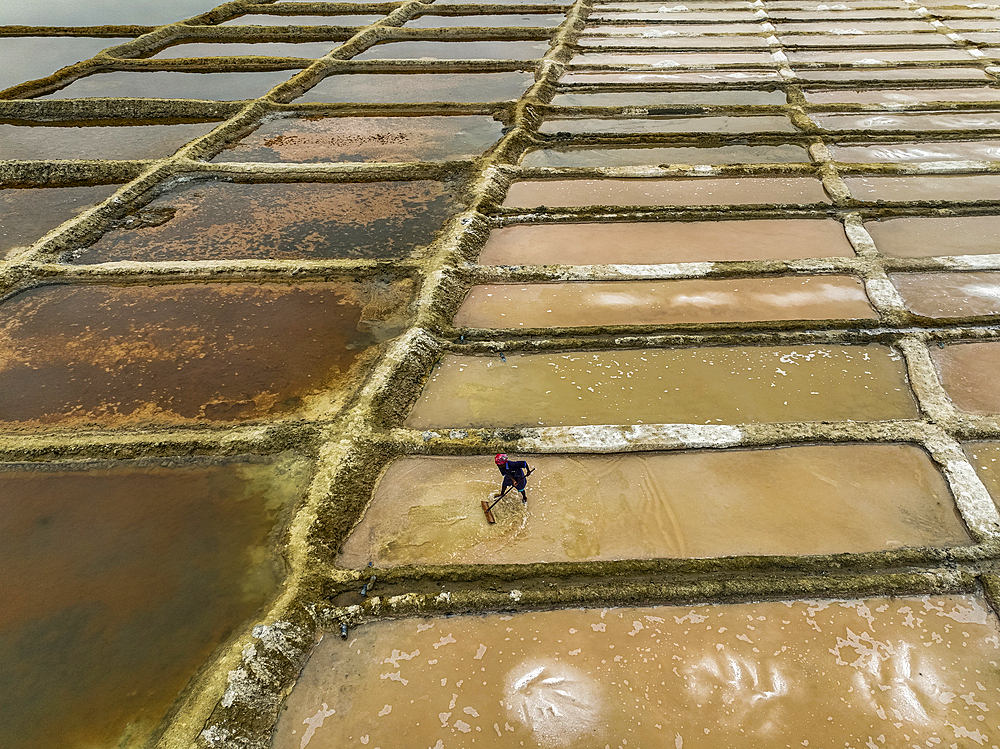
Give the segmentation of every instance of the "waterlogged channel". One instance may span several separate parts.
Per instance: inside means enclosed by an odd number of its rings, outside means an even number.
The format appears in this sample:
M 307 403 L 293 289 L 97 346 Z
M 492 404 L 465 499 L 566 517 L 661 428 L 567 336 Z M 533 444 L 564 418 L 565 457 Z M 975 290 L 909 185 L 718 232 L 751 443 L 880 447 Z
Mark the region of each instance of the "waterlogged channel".
M 179 459 L 74 465 L 0 465 L 0 526 L 5 540 L 0 555 L 11 584 L 4 586 L 4 605 L 0 615 L 0 694 L 6 712 L 0 724 L 0 741 L 6 748 L 147 746 L 172 701 L 214 649 L 273 596 L 282 571 L 279 553 L 273 548 L 282 525 L 308 485 L 309 463 L 285 454 L 276 458 L 229 458 L 219 461 Z
M 867 299 L 860 279 L 841 276 L 814 276 L 810 277 L 748 278 L 737 280 L 698 280 L 580 282 L 545 284 L 498 284 L 473 286 L 454 319 L 455 326 L 479 328 L 530 328 L 617 325 L 659 325 L 679 323 L 691 324 L 772 320 L 871 319 L 876 316 Z
M 328 635 L 318 644 L 284 707 L 273 740 L 272 749 L 332 749 L 346 746 L 393 747 L 404 734 L 409 747 L 471 746 L 582 749 L 586 747 L 674 747 L 688 749 L 866 746 L 991 746 L 999 735 L 998 621 L 980 597 L 956 596 L 836 601 L 832 600 L 560 611 L 379 622 L 353 629 L 347 642 Z
M 499 489 L 499 476 L 490 457 L 405 457 L 391 464 L 379 484 L 367 512 L 345 544 L 337 563 L 346 568 L 408 564 L 509 564 L 562 561 L 860 552 L 907 546 L 950 546 L 970 543 L 942 477 L 922 450 L 906 445 L 841 445 L 780 448 L 771 450 L 568 456 L 516 456 L 529 462 L 534 471 L 528 483 L 526 508 L 514 491 L 493 508 L 496 525 L 487 524 L 480 505 Z
M 734 423 L 799 421 L 905 419 L 917 415 L 900 357 L 886 346 L 825 346 L 763 347 L 598 351 L 506 355 L 506 362 L 498 356 L 446 355 L 436 367 L 405 423 L 411 428 L 553 426 L 599 424 Z

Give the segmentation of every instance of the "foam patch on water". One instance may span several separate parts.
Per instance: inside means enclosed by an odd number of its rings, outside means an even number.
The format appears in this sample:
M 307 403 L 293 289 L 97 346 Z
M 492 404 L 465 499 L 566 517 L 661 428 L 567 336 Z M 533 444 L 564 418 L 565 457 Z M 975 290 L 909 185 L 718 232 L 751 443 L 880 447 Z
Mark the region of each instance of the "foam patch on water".
M 512 669 L 507 676 L 504 694 L 504 705 L 510 720 L 518 722 L 530 730 L 541 747 L 566 747 L 605 723 L 602 709 L 604 701 L 600 684 L 581 670 L 555 661 L 527 660 Z

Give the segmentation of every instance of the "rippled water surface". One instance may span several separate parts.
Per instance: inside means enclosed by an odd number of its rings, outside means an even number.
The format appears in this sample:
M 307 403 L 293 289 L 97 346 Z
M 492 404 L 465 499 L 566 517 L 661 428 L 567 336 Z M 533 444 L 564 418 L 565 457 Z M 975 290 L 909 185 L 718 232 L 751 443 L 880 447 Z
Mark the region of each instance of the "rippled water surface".
M 359 745 L 390 747 L 405 733 L 409 745 L 423 747 L 467 745 L 498 747 L 672 747 L 692 749 L 865 746 L 950 746 L 958 735 L 969 746 L 989 746 L 998 734 L 998 622 L 981 597 L 955 595 L 917 598 L 834 600 L 562 611 L 380 622 L 353 629 L 347 643 L 329 635 L 316 647 L 278 722 L 274 749 L 323 749 Z
M 914 417 L 915 411 L 900 358 L 885 346 L 854 346 L 707 348 L 604 351 L 507 355 L 505 362 L 498 357 L 447 355 L 438 363 L 405 423 L 412 428 L 528 426 L 562 426 L 596 424 L 687 423 L 745 423 L 763 421 L 869 420 Z
M 284 456 L 276 459 L 230 458 L 221 461 L 149 460 L 90 465 L 0 465 L 0 525 L 5 540 L 0 555 L 9 578 L 18 584 L 4 586 L 4 605 L 0 614 L 0 694 L 6 709 L 0 732 L 3 746 L 32 749 L 146 746 L 172 701 L 212 651 L 274 594 L 281 573 L 280 558 L 274 548 L 278 526 L 308 486 L 309 466 L 302 460 Z
M 922 450 L 902 445 L 845 445 L 785 448 L 765 450 L 616 455 L 522 456 L 534 470 L 527 486 L 528 506 L 512 491 L 492 509 L 497 524 L 488 525 L 480 505 L 499 489 L 499 475 L 489 456 L 453 458 L 404 457 L 389 466 L 364 517 L 349 537 L 337 562 L 347 568 L 363 568 L 370 560 L 376 565 L 467 563 L 505 563 L 671 557 L 703 557 L 740 554 L 812 554 L 866 551 L 907 546 L 968 544 L 969 540 L 942 477 Z
M 650 264 L 684 262 L 790 259 L 806 257 L 852 257 L 854 253 L 839 222 L 831 220 L 769 220 L 700 222 L 588 223 L 510 226 L 493 230 L 480 256 L 481 264 L 565 264 L 569 265 L 614 264 Z

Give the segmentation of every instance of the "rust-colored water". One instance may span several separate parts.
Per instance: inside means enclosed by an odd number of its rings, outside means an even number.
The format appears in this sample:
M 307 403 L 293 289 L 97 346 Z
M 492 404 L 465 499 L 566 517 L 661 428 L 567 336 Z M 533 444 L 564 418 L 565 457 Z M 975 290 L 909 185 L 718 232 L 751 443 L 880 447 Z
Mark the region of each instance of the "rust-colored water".
M 333 749 L 347 746 L 394 747 L 405 734 L 407 747 L 485 746 L 578 749 L 601 747 L 674 747 L 678 749 L 773 749 L 777 747 L 992 747 L 999 732 L 998 620 L 981 597 L 956 595 L 841 601 L 831 600 L 559 611 L 378 622 L 353 629 L 347 643 L 332 635 L 319 642 L 281 713 L 272 746 L 276 749 Z
M 950 344 L 943 347 L 932 345 L 930 351 L 945 390 L 957 408 L 970 413 L 987 414 L 1000 414 L 1000 391 L 996 386 L 996 376 L 1000 368 L 1000 343 L 994 342 Z
M 991 254 L 1000 253 L 1000 216 L 964 216 L 960 217 L 917 217 L 893 219 L 865 223 L 865 228 L 874 239 L 880 252 L 893 257 L 920 257 Z
M 0 421 L 32 425 L 133 424 L 164 422 L 232 421 L 286 414 L 307 408 L 322 411 L 335 402 L 350 370 L 366 347 L 392 332 L 390 316 L 409 298 L 405 290 L 373 284 L 322 283 L 297 285 L 238 283 L 165 285 L 156 287 L 42 286 L 20 294 L 0 306 L 0 402 Z
M 527 486 L 528 506 L 513 491 L 492 509 L 497 524 L 488 525 L 480 505 L 499 489 L 499 475 L 490 457 L 405 457 L 392 464 L 384 475 L 363 518 L 345 544 L 337 563 L 348 568 L 418 564 L 512 564 L 538 562 L 775 554 L 790 555 L 869 551 L 904 546 L 950 546 L 970 543 L 943 478 L 923 450 L 903 445 L 845 445 L 783 448 L 768 450 L 569 456 L 521 456 L 534 470 Z
M 212 159 L 217 162 L 290 162 L 309 163 L 335 161 L 390 162 L 433 161 L 474 158 L 492 146 L 502 135 L 502 124 L 489 116 L 423 117 L 327 117 L 281 118 L 268 121 L 250 135 Z
M 211 131 L 218 123 L 163 124 L 134 127 L 28 126 L 0 124 L 0 159 L 9 160 L 91 159 L 154 159 L 168 156 L 186 143 Z
M 917 314 L 934 318 L 979 315 L 1000 315 L 1000 273 L 994 272 L 962 273 L 940 273 L 897 273 L 890 276 L 892 282 L 905 300 L 907 308 Z
M 480 263 L 486 265 L 538 265 L 553 264 L 584 265 L 614 263 L 623 264 L 651 264 L 685 262 L 791 259 L 807 257 L 853 257 L 854 253 L 841 224 L 832 220 L 765 220 L 738 221 L 545 224 L 512 226 L 493 230 L 479 258 Z
M 0 189 L 0 253 L 19 247 L 28 247 L 56 227 L 107 198 L 118 189 L 119 185 L 100 185 L 85 187 L 14 189 Z
M 618 424 L 711 423 L 905 419 L 917 415 L 899 356 L 884 346 L 826 346 L 654 349 L 506 355 L 506 362 L 498 356 L 446 355 L 436 367 L 405 422 L 409 428 L 555 426 Z
M 294 101 L 301 103 L 319 102 L 326 103 L 355 102 L 360 103 L 453 102 L 488 102 L 516 100 L 534 83 L 533 74 L 524 72 L 503 72 L 499 73 L 452 74 L 444 73 L 383 73 L 330 75 Z
M 643 206 L 668 205 L 704 205 L 829 202 L 819 180 L 811 177 L 771 178 L 706 178 L 647 179 L 620 179 L 523 181 L 512 184 L 503 203 L 504 207 L 568 207 L 594 205 Z
M 494 284 L 473 286 L 453 320 L 456 326 L 482 328 L 530 328 L 617 325 L 660 325 L 680 323 L 693 324 L 773 320 L 870 319 L 875 317 L 859 278 L 845 276 L 797 276 L 730 280 L 609 281 L 536 284 Z
M 255 258 L 279 259 L 345 257 L 401 257 L 431 241 L 445 219 L 457 207 L 452 190 L 444 183 L 429 181 L 354 183 L 308 183 L 246 184 L 198 180 L 178 185 L 130 215 L 96 242 L 76 255 L 80 263 L 96 263 L 120 260 L 156 261 Z
M 31 749 L 146 746 L 172 701 L 214 649 L 273 595 L 282 569 L 274 547 L 276 527 L 307 488 L 310 468 L 307 462 L 285 455 L 279 459 L 239 458 L 216 461 L 155 460 L 84 466 L 4 465 L 0 485 L 0 526 L 4 540 L 0 552 L 7 579 L 0 619 L 0 697 L 4 705 L 0 739 L 4 746 Z

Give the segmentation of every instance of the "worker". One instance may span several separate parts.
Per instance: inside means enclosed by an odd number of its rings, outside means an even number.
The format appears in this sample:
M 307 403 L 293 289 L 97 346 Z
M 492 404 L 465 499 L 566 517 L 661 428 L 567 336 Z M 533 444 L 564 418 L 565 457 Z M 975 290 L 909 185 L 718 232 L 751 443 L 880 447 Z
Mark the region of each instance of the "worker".
M 528 476 L 532 471 L 526 461 L 510 461 L 506 454 L 497 454 L 495 458 L 496 465 L 503 476 L 503 480 L 500 493 L 493 496 L 500 499 L 513 487 L 521 494 L 522 503 L 526 506 L 527 502 L 525 490 Z

